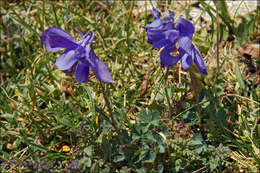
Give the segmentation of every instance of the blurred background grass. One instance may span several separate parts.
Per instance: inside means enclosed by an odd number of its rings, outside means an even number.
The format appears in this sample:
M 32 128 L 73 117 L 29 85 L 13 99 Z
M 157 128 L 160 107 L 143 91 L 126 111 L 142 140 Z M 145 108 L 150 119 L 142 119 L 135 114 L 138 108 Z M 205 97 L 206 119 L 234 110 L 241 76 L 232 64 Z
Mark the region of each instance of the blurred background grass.
M 225 1 L 219 1 L 219 57 L 220 65 L 217 69 L 216 30 L 216 7 L 208 1 L 71 1 L 32 1 L 1 2 L 0 33 L 1 40 L 0 49 L 0 172 L 70 172 L 74 171 L 91 172 L 163 172 L 235 172 L 239 171 L 250 172 L 258 172 L 260 163 L 260 131 L 259 116 L 260 112 L 259 83 L 259 57 L 246 53 L 239 54 L 237 50 L 247 44 L 259 44 L 259 8 L 241 15 L 238 10 L 243 6 L 243 0 L 237 7 L 237 13 L 231 13 Z M 92 45 L 96 53 L 109 68 L 115 83 L 106 87 L 115 114 L 121 128 L 131 135 L 132 130 L 146 123 L 141 117 L 151 115 L 143 111 L 160 111 L 160 125 L 154 123 L 154 131 L 167 126 L 169 133 L 163 145 L 165 152 L 159 152 L 153 160 L 141 151 L 154 152 L 152 145 L 161 147 L 160 143 L 149 143 L 150 149 L 145 147 L 147 143 L 140 139 L 135 146 L 134 162 L 127 160 L 125 156 L 120 159 L 119 144 L 112 143 L 115 135 L 106 124 L 104 115 L 107 113 L 97 79 L 91 74 L 88 83 L 80 85 L 76 83 L 73 75 L 67 75 L 59 71 L 53 64 L 60 53 L 53 54 L 46 51 L 39 38 L 42 31 L 53 26 L 60 27 L 79 39 L 78 29 L 85 33 L 89 31 L 95 32 L 97 42 Z M 207 65 L 209 75 L 205 76 L 198 74 L 196 80 L 203 84 L 199 105 L 193 94 L 190 78 L 187 72 L 182 70 L 179 64 L 170 69 L 167 87 L 162 80 L 163 74 L 159 59 L 159 52 L 146 42 L 146 32 L 141 27 L 152 21 L 151 10 L 152 5 L 162 11 L 170 10 L 194 22 L 196 29 L 193 42 L 200 51 Z M 173 114 L 169 116 L 163 87 L 168 90 L 172 100 Z M 142 132 L 141 136 L 145 138 L 147 132 Z M 135 143 L 132 138 L 126 144 Z M 198 11 L 194 17 L 194 11 Z

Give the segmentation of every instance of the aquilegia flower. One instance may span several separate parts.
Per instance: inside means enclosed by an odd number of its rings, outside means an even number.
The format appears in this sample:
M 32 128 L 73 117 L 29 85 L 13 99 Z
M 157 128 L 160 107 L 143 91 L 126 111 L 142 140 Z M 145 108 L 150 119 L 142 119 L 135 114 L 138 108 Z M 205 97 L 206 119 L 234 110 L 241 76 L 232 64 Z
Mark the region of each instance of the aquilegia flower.
M 78 83 L 86 82 L 88 80 L 89 72 L 89 68 L 91 68 L 97 78 L 102 81 L 109 83 L 112 83 L 113 81 L 108 68 L 97 56 L 91 48 L 91 43 L 95 40 L 93 32 L 89 32 L 84 35 L 79 31 L 78 31 L 81 36 L 81 41 L 75 41 L 71 35 L 63 30 L 56 27 L 52 27 L 47 29 L 42 33 L 40 37 L 46 49 L 51 52 L 57 52 L 64 48 L 66 49 L 63 54 L 57 59 L 55 64 L 58 68 L 58 69 L 64 71 L 62 72 L 68 73 L 75 72 L 75 78 Z
M 199 52 L 192 43 L 193 34 L 195 30 L 193 24 L 187 20 L 181 17 L 179 17 L 176 23 L 173 22 L 174 12 L 168 12 L 166 16 L 161 19 L 160 14 L 155 8 L 152 10 L 155 19 L 152 23 L 143 27 L 147 30 L 148 43 L 152 44 L 156 48 L 161 49 L 159 48 L 164 48 L 160 55 L 161 62 L 161 66 L 172 66 L 176 64 L 180 60 L 183 69 L 187 69 L 194 63 L 195 63 L 200 72 L 207 75 L 205 64 Z

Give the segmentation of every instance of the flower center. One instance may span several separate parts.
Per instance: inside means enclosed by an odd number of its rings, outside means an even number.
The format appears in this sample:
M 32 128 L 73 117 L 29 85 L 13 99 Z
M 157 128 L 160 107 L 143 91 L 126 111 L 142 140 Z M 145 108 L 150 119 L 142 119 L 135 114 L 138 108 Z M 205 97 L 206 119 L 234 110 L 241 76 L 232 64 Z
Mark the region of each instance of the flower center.
M 80 46 L 76 49 L 76 55 L 78 58 L 82 58 L 86 55 L 84 54 L 85 52 L 84 47 Z
M 179 46 L 176 42 L 176 45 L 173 46 L 173 51 L 169 54 L 172 56 L 178 56 L 179 54 L 179 50 L 178 52 Z

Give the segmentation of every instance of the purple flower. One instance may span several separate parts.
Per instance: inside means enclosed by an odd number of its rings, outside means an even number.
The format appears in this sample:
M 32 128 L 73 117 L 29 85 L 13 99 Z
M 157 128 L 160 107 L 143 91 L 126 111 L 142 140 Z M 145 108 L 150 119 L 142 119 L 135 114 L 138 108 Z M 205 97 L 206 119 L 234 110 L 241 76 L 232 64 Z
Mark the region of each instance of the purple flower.
M 143 28 L 147 29 L 147 31 L 148 43 L 153 44 L 156 49 L 158 47 L 156 43 L 161 40 L 162 37 L 166 37 L 164 35 L 164 32 L 170 29 L 173 29 L 174 27 L 174 25 L 172 21 L 174 16 L 174 13 L 172 12 L 167 12 L 163 18 L 161 20 L 160 15 L 160 14 L 154 7 L 152 11 L 152 12 L 155 19 L 153 22 L 143 27 Z
M 55 64 L 58 68 L 58 69 L 64 71 L 62 72 L 68 73 L 75 72 L 76 81 L 79 83 L 85 82 L 88 80 L 89 72 L 89 68 L 91 68 L 95 75 L 98 79 L 105 82 L 110 83 L 114 82 L 110 74 L 108 67 L 99 59 L 90 46 L 93 41 L 95 41 L 94 34 L 93 32 L 89 32 L 84 35 L 79 31 L 78 31 L 81 36 L 81 41 L 75 41 L 71 35 L 63 30 L 56 27 L 52 27 L 47 29 L 42 33 L 40 37 L 46 49 L 51 52 L 57 52 L 64 48 L 66 49 L 63 54 L 57 59 Z
M 195 63 L 200 72 L 207 75 L 205 64 L 199 52 L 192 43 L 192 39 L 195 29 L 192 23 L 185 19 L 179 16 L 177 23 L 173 23 L 174 12 L 170 12 L 164 17 L 160 20 L 160 13 L 155 9 L 153 9 L 153 13 L 155 20 L 150 24 L 144 27 L 147 31 L 148 43 L 152 44 L 156 48 L 163 48 L 163 49 L 160 55 L 161 62 L 161 66 L 172 66 L 176 64 L 180 60 L 183 69 L 187 69 L 194 63 Z

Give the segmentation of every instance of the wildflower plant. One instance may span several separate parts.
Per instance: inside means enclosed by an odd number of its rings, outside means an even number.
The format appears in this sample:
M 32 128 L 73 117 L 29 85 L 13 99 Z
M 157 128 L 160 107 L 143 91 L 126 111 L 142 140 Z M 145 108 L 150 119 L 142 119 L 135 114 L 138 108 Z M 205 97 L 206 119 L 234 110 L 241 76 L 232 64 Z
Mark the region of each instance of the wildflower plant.
M 59 51 L 64 48 L 66 48 L 64 52 L 56 61 L 55 65 L 61 70 L 66 73 L 70 73 L 75 72 L 76 81 L 79 83 L 87 82 L 89 75 L 89 68 L 93 68 L 92 69 L 95 75 L 99 80 L 108 83 L 112 83 L 114 82 L 111 76 L 108 68 L 97 56 L 94 52 L 91 47 L 91 43 L 95 41 L 94 32 L 89 32 L 85 35 L 78 30 L 77 31 L 81 36 L 81 40 L 79 41 L 74 40 L 72 36 L 68 33 L 62 29 L 56 27 L 52 27 L 43 31 L 40 38 L 44 45 L 47 50 L 51 52 L 55 52 Z M 119 130 L 116 125 L 110 104 L 104 88 L 101 81 L 100 83 L 101 91 L 102 91 L 106 105 L 109 111 L 111 119 L 112 120 L 108 122 L 115 128 L 119 136 Z M 121 137 L 119 142 L 122 142 Z
M 196 65 L 199 71 L 203 74 L 207 75 L 206 66 L 202 57 L 199 52 L 195 47 L 192 42 L 192 38 L 195 31 L 193 24 L 189 21 L 181 17 L 180 16 L 175 24 L 174 19 L 175 12 L 167 11 L 164 17 L 160 18 L 161 14 L 157 11 L 158 10 L 154 8 L 151 10 L 155 20 L 151 23 L 143 27 L 147 30 L 148 43 L 153 45 L 155 48 L 159 49 L 163 48 L 160 54 L 161 67 L 169 67 L 175 65 L 179 60 L 183 69 L 189 69 L 194 64 Z M 192 82 L 192 86 L 194 93 L 199 93 L 201 89 L 201 86 L 196 78 L 194 78 L 194 70 L 192 67 L 189 71 L 191 78 Z M 165 88 L 165 94 L 167 99 L 167 103 L 169 108 L 169 115 L 171 115 L 171 103 L 167 88 Z M 165 86 L 167 78 L 169 69 L 167 68 L 164 78 Z M 198 86 L 195 86 L 195 83 L 198 84 Z M 198 102 L 198 94 L 197 97 Z

